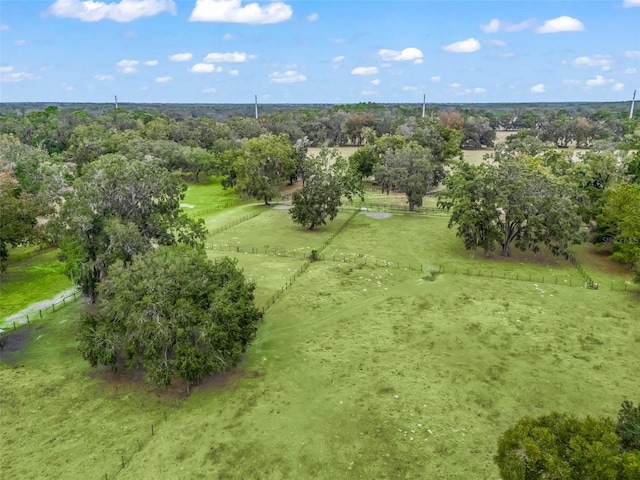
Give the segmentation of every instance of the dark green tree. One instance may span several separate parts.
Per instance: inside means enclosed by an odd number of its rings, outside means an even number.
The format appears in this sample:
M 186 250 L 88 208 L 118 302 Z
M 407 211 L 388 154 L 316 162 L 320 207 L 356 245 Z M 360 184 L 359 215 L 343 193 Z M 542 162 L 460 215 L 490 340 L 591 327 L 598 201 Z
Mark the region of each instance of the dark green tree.
M 263 199 L 266 205 L 278 194 L 283 182 L 289 179 L 291 175 L 295 173 L 295 152 L 290 140 L 286 134 L 275 135 L 262 135 L 258 137 L 249 139 L 236 154 L 233 166 L 233 171 L 235 175 L 235 188 L 245 195 L 259 199 Z
M 356 194 L 362 199 L 363 193 L 359 175 L 349 165 L 336 149 L 330 150 L 325 148 L 321 150 L 318 156 L 312 159 L 307 169 L 307 179 L 303 188 L 293 194 L 293 204 L 290 213 L 294 222 L 303 226 L 308 226 L 311 231 L 317 226 L 326 224 L 327 219 L 333 220 L 336 216 L 344 196 L 350 201 Z
M 102 281 L 109 265 L 118 259 L 129 263 L 136 254 L 146 252 L 153 244 L 168 245 L 179 243 L 198 246 L 203 241 L 205 233 L 204 222 L 191 219 L 180 208 L 180 201 L 184 196 L 186 185 L 177 177 L 159 165 L 154 159 L 132 161 L 118 155 L 107 155 L 84 167 L 83 175 L 74 182 L 73 189 L 69 192 L 59 217 L 52 226 L 62 238 L 62 254 L 69 276 L 74 279 L 84 293 L 96 300 L 98 284 Z
M 381 164 L 376 168 L 375 175 L 377 181 L 385 193 L 392 191 L 400 191 L 406 194 L 410 211 L 414 210 L 416 206 L 422 206 L 423 198 L 437 183 L 431 151 L 411 142 L 401 150 L 387 152 Z
M 81 354 L 92 366 L 106 365 L 115 370 L 120 366 L 127 368 L 143 367 L 148 381 L 158 386 L 169 386 L 173 378 L 181 379 L 192 385 L 198 384 L 206 376 L 229 369 L 237 364 L 255 334 L 259 313 L 254 304 L 254 284 L 246 280 L 236 261 L 226 257 L 210 262 L 203 250 L 184 246 L 158 247 L 140 256 L 131 264 L 119 261 L 109 267 L 107 278 L 100 287 L 100 295 L 95 313 L 86 314 L 82 319 L 79 337 Z
M 483 249 L 486 256 L 499 243 L 502 255 L 509 257 L 512 243 L 522 250 L 538 251 L 540 244 L 545 244 L 555 255 L 566 254 L 568 244 L 577 239 L 581 223 L 575 202 L 575 195 L 570 188 L 539 169 L 531 168 L 520 160 L 509 156 L 497 155 L 494 164 L 470 165 L 464 163 L 454 168 L 454 172 L 445 179 L 446 192 L 439 196 L 438 204 L 451 210 L 450 228 L 457 224 L 457 235 L 464 239 L 466 249 Z

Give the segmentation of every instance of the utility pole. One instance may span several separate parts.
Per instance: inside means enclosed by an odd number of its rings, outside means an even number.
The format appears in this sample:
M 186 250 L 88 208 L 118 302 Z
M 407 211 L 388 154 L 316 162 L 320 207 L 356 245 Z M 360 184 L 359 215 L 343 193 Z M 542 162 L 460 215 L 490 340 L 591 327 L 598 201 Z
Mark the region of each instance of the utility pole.
M 118 109 L 118 102 L 117 95 L 114 95 L 115 103 L 115 108 Z
M 632 119 L 633 117 L 634 111 L 634 107 L 636 94 L 636 90 L 634 90 L 634 92 L 631 106 L 630 110 L 629 119 Z
M 257 121 L 258 117 L 258 98 L 256 94 L 255 96 L 255 118 Z
M 423 94 L 423 98 L 422 113 L 422 118 L 426 117 L 425 116 L 426 108 L 426 94 Z

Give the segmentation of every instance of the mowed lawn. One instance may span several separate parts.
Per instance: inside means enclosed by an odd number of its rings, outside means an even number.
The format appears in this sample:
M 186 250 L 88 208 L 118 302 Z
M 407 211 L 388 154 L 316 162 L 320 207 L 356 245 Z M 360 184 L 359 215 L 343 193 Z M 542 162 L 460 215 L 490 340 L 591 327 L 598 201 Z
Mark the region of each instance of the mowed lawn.
M 291 223 L 286 210 L 271 209 L 207 239 L 209 257 L 230 253 L 258 286 L 256 294 L 259 305 L 281 290 L 281 297 L 267 310 L 256 339 L 239 368 L 208 380 L 187 398 L 182 384 L 167 392 L 143 385 L 138 374 L 121 376 L 90 368 L 77 354 L 75 336 L 80 304 L 66 308 L 33 327 L 25 351 L 3 357 L 0 372 L 0 393 L 3 399 L 3 433 L 0 439 L 0 467 L 7 478 L 105 478 L 146 479 L 289 479 L 294 478 L 345 479 L 499 478 L 492 460 L 499 435 L 521 417 L 557 411 L 581 415 L 615 415 L 623 398 L 635 401 L 640 397 L 636 360 L 640 342 L 640 298 L 637 293 L 567 287 L 568 279 L 581 279 L 569 263 L 545 254 L 514 253 L 513 259 L 485 258 L 465 251 L 454 231 L 447 228 L 448 217 L 396 215 L 379 220 L 359 212 L 324 251 L 324 260 L 314 263 L 289 287 L 290 276 L 304 263 L 301 258 L 250 253 L 242 248 L 254 246 L 301 252 L 320 247 L 339 230 L 352 213 L 343 211 L 335 222 L 312 233 Z M 451 270 L 456 267 L 494 271 L 495 278 L 462 275 Z M 545 278 L 545 283 L 501 279 L 516 271 Z M 248 206 L 225 212 L 229 220 L 242 219 Z M 445 264 L 445 274 L 421 273 L 418 264 L 430 272 Z

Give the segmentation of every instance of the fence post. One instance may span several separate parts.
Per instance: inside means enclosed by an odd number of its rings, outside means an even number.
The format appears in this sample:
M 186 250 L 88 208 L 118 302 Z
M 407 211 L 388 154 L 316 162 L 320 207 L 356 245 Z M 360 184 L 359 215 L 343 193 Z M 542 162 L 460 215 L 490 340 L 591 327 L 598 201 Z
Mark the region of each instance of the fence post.
M 40 319 L 42 319 L 42 311 L 40 308 L 39 313 Z
M 151 435 L 154 436 L 154 426 L 152 423 L 151 428 Z

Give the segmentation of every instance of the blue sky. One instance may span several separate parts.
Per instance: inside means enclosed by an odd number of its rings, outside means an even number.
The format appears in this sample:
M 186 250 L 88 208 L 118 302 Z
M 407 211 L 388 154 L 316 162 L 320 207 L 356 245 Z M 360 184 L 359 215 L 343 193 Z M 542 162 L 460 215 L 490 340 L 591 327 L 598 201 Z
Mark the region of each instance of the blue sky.
M 555 1 L 290 1 L 253 3 L 242 0 L 37 0 L 0 0 L 0 101 L 110 102 L 116 94 L 121 102 L 251 103 L 255 93 L 263 103 L 421 102 L 424 93 L 430 102 L 618 101 L 630 99 L 634 89 L 640 86 L 640 0 L 582 1 L 559 2 Z

